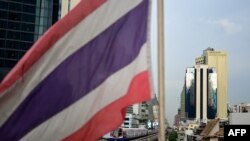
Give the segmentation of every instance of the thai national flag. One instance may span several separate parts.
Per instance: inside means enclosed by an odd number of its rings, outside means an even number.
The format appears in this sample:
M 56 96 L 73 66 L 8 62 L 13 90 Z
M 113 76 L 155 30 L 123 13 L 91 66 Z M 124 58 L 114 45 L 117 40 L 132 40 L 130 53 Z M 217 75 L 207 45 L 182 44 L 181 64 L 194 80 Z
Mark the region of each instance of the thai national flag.
M 148 100 L 151 98 L 151 90 L 149 64 L 148 31 L 148 26 L 149 0 L 82 0 L 72 11 L 59 21 L 42 36 L 25 55 L 5 78 L 1 83 L 0 88 L 0 141 L 28 140 L 33 141 L 78 140 L 85 141 L 97 140 L 103 135 L 121 125 L 126 111 L 126 107 L 132 104 Z

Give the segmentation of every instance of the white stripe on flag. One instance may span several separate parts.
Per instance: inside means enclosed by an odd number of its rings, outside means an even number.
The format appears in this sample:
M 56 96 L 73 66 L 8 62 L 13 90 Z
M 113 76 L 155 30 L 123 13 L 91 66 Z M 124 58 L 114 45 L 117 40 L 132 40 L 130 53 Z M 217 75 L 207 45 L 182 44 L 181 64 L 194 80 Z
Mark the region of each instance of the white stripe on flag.
M 66 137 L 76 131 L 80 128 L 99 111 L 106 106 L 120 98 L 125 95 L 132 80 L 138 73 L 148 70 L 148 66 L 145 60 L 147 60 L 147 44 L 144 44 L 139 54 L 135 60 L 127 66 L 119 71 L 112 75 L 99 86 L 84 97 L 79 100 L 70 106 L 48 120 L 27 134 L 22 140 L 29 141 L 37 140 L 37 137 L 39 137 L 39 140 L 60 140 Z M 117 82 L 121 82 L 123 85 L 117 85 Z M 93 106 L 93 102 L 95 103 Z
M 82 21 L 75 27 L 66 34 L 47 52 L 30 68 L 30 70 L 9 89 L 2 94 L 3 95 L 0 99 L 0 127 L 5 122 L 18 106 L 28 95 L 42 80 L 46 77 L 62 62 L 69 56 L 81 47 L 87 43 L 106 29 L 117 20 L 139 4 L 143 0 L 131 0 L 121 1 L 113 0 L 109 0 Z M 89 34 L 83 34 L 87 32 Z

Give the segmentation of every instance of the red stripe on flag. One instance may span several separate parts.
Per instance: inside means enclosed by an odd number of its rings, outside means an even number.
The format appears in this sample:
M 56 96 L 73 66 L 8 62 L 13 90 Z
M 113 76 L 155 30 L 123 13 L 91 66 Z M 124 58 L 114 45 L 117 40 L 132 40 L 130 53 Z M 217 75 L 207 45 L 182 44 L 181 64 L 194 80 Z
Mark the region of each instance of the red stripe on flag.
M 135 103 L 141 102 L 146 100 L 150 100 L 151 96 L 150 91 L 151 93 L 151 90 L 149 78 L 149 73 L 148 71 L 144 71 L 134 77 L 129 87 L 127 94 L 123 97 L 120 98 L 101 110 L 84 125 L 80 129 L 64 139 L 66 141 L 80 141 L 84 140 L 93 141 L 97 140 L 102 137 L 106 133 L 115 129 L 121 125 L 124 119 L 126 111 L 127 106 L 128 106 Z M 122 81 L 121 84 L 122 86 Z
M 8 74 L 1 83 L 0 86 L 0 93 L 2 93 L 26 73 L 33 64 L 40 59 L 41 56 L 48 50 L 62 37 L 73 27 L 89 15 L 96 9 L 106 1 L 107 0 L 81 0 L 81 2 L 68 14 L 61 20 L 60 20 L 47 31 L 32 47 Z

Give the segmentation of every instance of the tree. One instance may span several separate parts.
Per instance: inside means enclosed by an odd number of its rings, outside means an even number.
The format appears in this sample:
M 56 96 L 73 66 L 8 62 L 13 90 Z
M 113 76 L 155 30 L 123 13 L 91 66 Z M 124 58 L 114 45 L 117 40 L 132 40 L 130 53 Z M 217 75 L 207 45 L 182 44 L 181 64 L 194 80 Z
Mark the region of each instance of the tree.
M 178 137 L 178 136 L 177 132 L 171 132 L 169 136 L 169 141 L 176 141 Z

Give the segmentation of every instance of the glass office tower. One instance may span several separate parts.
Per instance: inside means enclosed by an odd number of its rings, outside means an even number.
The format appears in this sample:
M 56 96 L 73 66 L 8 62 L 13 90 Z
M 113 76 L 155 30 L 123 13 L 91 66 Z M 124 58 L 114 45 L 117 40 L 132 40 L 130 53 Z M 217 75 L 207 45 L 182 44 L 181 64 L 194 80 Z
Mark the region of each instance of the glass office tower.
M 195 68 L 187 68 L 186 72 L 185 83 L 185 110 L 187 113 L 187 115 L 185 115 L 189 118 L 187 119 L 194 119 L 196 116 L 196 95 L 195 78 Z
M 208 100 L 207 98 L 208 102 L 207 113 L 208 119 L 214 119 L 216 117 L 217 113 L 217 74 L 214 68 L 210 68 L 209 70 L 208 68 Z
M 60 18 L 59 12 L 59 0 L 0 0 L 0 80 L 2 80 L 4 76 L 8 73 L 25 53 L 42 34 L 53 24 Z

